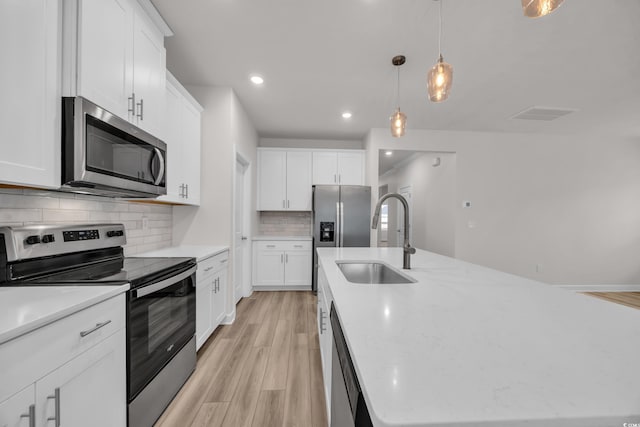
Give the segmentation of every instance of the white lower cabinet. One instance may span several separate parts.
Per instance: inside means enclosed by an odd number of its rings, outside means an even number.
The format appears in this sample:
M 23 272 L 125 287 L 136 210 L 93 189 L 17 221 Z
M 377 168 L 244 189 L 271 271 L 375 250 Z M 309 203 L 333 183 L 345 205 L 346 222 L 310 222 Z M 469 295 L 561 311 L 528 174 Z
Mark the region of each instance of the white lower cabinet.
M 125 308 L 125 294 L 117 296 L 73 314 L 20 337 L 0 345 L 0 366 L 13 368 L 3 373 L 0 383 L 0 426 L 18 427 L 47 426 L 84 427 L 126 427 L 127 399 L 126 395 Z
M 5 427 L 31 427 L 35 425 L 35 385 L 29 385 L 28 387 L 2 402 L 0 402 L 0 426 Z
M 125 388 L 121 386 L 125 363 L 125 352 L 118 346 L 118 342 L 124 341 L 124 329 L 118 332 L 36 382 L 36 426 L 47 426 L 50 420 L 53 425 L 62 425 L 70 427 L 104 427 L 123 426 L 126 419 L 126 399 Z
M 253 273 L 253 287 L 284 288 L 302 288 L 311 286 L 312 241 L 286 241 L 271 240 L 254 242 Z
M 203 345 L 213 332 L 222 322 L 226 313 L 225 306 L 228 282 L 228 272 L 227 268 L 228 262 L 228 250 L 222 253 L 217 255 L 203 260 L 198 263 L 196 286 L 196 346 L 198 350 Z
M 331 416 L 331 392 L 332 370 L 332 360 L 333 334 L 330 319 L 330 307 L 333 300 L 326 276 L 320 267 L 318 274 L 317 297 L 317 313 L 318 319 L 317 323 L 318 327 L 320 351 L 324 386 L 325 398 L 327 409 L 327 416 L 330 423 Z

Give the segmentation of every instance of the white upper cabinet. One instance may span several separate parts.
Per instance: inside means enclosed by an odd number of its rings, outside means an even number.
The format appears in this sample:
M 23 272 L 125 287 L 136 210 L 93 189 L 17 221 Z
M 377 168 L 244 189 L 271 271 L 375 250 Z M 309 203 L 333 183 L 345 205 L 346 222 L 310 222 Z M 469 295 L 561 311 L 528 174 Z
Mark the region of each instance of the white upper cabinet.
M 164 45 L 164 35 L 135 0 L 69 0 L 64 3 L 65 28 L 64 33 L 63 93 L 67 96 L 82 96 L 120 117 L 129 121 L 157 137 L 162 137 L 165 91 L 165 77 L 166 61 Z
M 84 97 L 121 118 L 132 119 L 132 115 L 129 111 L 133 89 L 133 8 L 130 0 L 79 0 L 77 4 L 78 9 L 77 36 L 77 74 L 72 69 L 70 79 L 76 74 L 77 90 L 73 93 Z M 65 45 L 65 51 L 76 47 Z M 72 3 L 67 2 L 65 8 Z
M 258 192 L 257 209 L 265 211 L 286 210 L 286 151 L 272 150 L 258 150 Z
M 257 209 L 263 211 L 280 211 L 284 210 L 299 211 L 311 211 L 311 173 L 312 161 L 311 152 L 303 150 L 292 151 L 273 149 L 258 149 L 258 192 Z
M 57 0 L 0 1 L 0 14 L 3 18 L 0 27 L 0 37 L 2 41 L 2 65 L 0 69 L 0 88 L 2 95 L 0 106 L 0 182 L 50 188 L 60 187 L 60 154 L 61 70 L 60 66 L 61 56 L 59 37 L 61 29 L 61 2 Z
M 200 190 L 201 166 L 200 162 L 201 146 L 201 117 L 202 107 L 193 99 L 179 82 L 167 71 L 166 76 L 166 106 L 164 115 L 165 119 L 164 128 L 165 141 L 167 145 L 167 195 L 160 197 L 156 200 L 181 204 L 200 205 Z
M 133 94 L 135 94 L 135 123 L 141 128 L 162 139 L 163 122 L 165 110 L 166 64 L 166 57 L 164 45 L 164 37 L 141 10 L 134 14 L 134 26 L 133 39 L 134 43 L 133 68 Z
M 364 151 L 360 150 L 345 150 L 341 151 L 313 151 L 313 185 L 364 185 Z

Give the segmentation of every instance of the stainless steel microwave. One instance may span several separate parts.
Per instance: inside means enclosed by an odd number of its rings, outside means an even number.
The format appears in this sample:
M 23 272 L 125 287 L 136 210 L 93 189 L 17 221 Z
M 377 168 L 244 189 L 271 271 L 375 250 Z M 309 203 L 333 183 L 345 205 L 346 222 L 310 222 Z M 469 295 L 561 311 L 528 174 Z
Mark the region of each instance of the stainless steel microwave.
M 81 97 L 62 97 L 62 186 L 61 190 L 114 197 L 151 198 L 166 194 L 167 150 L 166 144 L 150 134 Z

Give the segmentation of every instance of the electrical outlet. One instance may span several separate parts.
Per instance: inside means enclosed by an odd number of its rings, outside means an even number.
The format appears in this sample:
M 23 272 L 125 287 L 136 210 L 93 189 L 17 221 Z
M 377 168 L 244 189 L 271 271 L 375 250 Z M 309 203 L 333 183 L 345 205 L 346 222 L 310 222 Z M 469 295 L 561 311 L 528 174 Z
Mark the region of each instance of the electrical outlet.
M 147 217 L 143 217 L 142 220 L 142 228 L 143 230 L 147 230 L 149 226 L 149 221 Z
M 536 264 L 535 267 L 535 269 L 536 273 L 540 273 L 542 268 L 540 264 Z

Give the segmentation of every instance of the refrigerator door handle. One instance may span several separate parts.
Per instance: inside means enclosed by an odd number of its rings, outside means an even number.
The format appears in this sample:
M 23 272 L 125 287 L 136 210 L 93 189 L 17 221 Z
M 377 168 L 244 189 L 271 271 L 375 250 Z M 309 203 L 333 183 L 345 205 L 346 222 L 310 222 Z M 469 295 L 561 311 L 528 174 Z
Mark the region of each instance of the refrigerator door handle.
M 336 202 L 336 229 L 335 231 L 336 235 L 335 242 L 335 246 L 337 247 L 341 246 L 340 242 L 340 238 L 341 228 L 342 225 L 340 221 L 340 202 Z
M 344 218 L 344 207 L 342 202 L 339 202 L 339 221 L 340 225 L 339 234 L 339 246 L 343 248 L 344 242 L 343 228 Z

